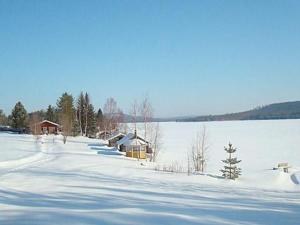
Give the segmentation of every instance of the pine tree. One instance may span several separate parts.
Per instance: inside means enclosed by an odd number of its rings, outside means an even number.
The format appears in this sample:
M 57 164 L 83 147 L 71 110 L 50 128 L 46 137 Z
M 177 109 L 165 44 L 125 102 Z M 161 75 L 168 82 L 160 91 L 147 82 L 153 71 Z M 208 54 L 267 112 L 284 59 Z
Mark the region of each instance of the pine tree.
M 24 107 L 21 102 L 17 102 L 13 110 L 12 109 L 11 118 L 12 124 L 11 124 L 13 128 L 26 128 L 27 126 L 27 112 L 25 108 Z
M 225 159 L 227 160 L 222 160 L 223 163 L 225 163 L 224 169 L 220 170 L 223 174 L 223 178 L 224 177 L 227 179 L 233 179 L 233 180 L 237 178 L 241 175 L 241 169 L 237 167 L 236 163 L 237 164 L 241 162 L 241 160 L 237 160 L 237 158 L 236 157 L 232 157 L 232 154 L 236 152 L 236 148 L 233 148 L 232 144 L 230 142 L 228 148 L 224 147 L 224 150 L 229 154 L 229 158 Z

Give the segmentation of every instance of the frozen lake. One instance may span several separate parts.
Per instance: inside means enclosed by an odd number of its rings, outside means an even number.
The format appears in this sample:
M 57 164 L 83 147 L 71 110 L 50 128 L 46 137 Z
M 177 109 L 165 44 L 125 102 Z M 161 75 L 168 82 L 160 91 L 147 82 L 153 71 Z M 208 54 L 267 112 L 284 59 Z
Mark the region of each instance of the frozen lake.
M 230 141 L 237 149 L 237 157 L 242 160 L 240 165 L 245 173 L 257 172 L 270 169 L 274 167 L 280 162 L 287 162 L 292 165 L 299 166 L 300 158 L 300 120 L 264 120 L 259 121 L 232 121 L 210 122 L 174 122 L 160 123 L 160 127 L 162 134 L 162 141 L 163 145 L 159 161 L 162 163 L 168 164 L 176 161 L 180 164 L 187 165 L 187 155 L 198 132 L 205 126 L 208 136 L 208 140 L 209 146 L 207 170 L 209 172 L 218 173 L 223 165 L 221 160 L 227 157 L 224 148 Z

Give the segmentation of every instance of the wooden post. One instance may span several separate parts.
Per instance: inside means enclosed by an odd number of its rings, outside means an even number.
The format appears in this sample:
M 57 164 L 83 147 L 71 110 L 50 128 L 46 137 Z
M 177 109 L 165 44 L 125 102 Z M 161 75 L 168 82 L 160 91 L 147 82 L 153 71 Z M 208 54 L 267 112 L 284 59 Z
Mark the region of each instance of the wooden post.
M 141 144 L 139 147 L 139 160 L 141 157 Z

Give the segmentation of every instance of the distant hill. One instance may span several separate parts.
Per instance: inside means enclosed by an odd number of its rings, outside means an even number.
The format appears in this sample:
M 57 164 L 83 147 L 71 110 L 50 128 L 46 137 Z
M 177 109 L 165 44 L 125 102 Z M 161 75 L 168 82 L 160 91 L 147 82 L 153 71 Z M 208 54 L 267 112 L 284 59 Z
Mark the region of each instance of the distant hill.
M 259 120 L 282 119 L 300 119 L 300 101 L 296 101 L 292 102 L 288 102 L 271 104 L 266 106 L 256 108 L 252 110 L 236 113 L 227 114 L 219 115 L 211 115 L 191 117 L 177 120 L 176 121 L 181 122 L 185 122 L 208 121 L 218 121 L 241 120 Z

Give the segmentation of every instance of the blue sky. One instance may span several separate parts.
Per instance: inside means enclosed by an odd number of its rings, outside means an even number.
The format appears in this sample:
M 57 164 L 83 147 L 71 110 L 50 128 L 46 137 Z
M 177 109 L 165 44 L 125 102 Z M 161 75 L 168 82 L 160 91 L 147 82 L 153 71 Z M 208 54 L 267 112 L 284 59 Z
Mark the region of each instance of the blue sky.
M 0 0 L 0 106 L 7 114 L 18 100 L 22 101 L 29 111 L 46 108 L 48 104 L 55 105 L 57 98 L 65 91 L 72 93 L 76 97 L 81 91 L 88 91 L 96 108 L 102 107 L 106 98 L 112 96 L 118 101 L 120 107 L 127 113 L 134 99 L 139 100 L 148 95 L 155 109 L 156 116 L 165 116 L 211 114 L 239 111 L 274 102 L 300 100 L 300 1 L 176 1 L 91 1 L 17 1 Z

